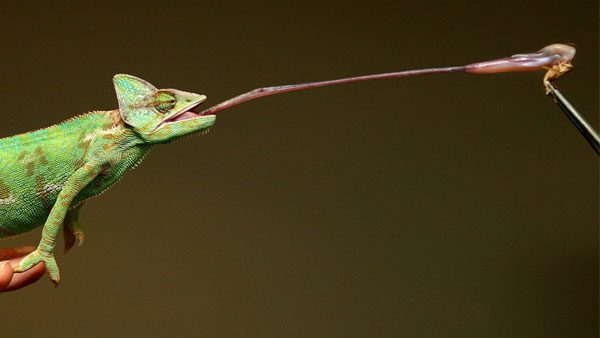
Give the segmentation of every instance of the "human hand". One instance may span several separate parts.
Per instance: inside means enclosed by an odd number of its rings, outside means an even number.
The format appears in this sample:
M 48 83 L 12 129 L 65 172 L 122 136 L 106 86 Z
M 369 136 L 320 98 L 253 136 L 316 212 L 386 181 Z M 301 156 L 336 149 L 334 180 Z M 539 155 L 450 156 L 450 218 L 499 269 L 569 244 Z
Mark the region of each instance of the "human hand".
M 27 271 L 20 273 L 15 273 L 12 268 L 17 265 L 21 259 L 31 252 L 35 250 L 35 247 L 28 247 L 10 248 L 0 249 L 0 293 L 3 292 L 15 290 L 33 283 L 40 279 L 44 274 L 46 270 L 43 262 L 36 265 Z

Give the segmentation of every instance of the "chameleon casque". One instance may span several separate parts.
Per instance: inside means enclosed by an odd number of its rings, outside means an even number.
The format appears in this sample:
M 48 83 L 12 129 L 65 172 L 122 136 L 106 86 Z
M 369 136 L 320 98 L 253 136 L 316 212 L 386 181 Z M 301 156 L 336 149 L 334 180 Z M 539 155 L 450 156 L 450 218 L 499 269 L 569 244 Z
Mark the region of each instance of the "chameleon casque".
M 53 254 L 61 225 L 65 236 L 65 253 L 77 242 L 80 246 L 85 238 L 79 220 L 79 211 L 86 200 L 103 192 L 116 182 L 129 170 L 138 165 L 154 145 L 169 142 L 186 135 L 206 131 L 214 124 L 217 112 L 256 98 L 287 92 L 323 86 L 368 80 L 456 72 L 483 74 L 503 72 L 549 70 L 546 77 L 553 80 L 572 68 L 569 63 L 575 54 L 575 48 L 566 45 L 554 44 L 533 53 L 514 55 L 510 57 L 455 67 L 434 68 L 368 75 L 327 81 L 261 88 L 242 94 L 200 112 L 193 110 L 205 100 L 206 96 L 173 89 L 158 89 L 146 81 L 130 75 L 120 74 L 114 76 L 113 81 L 118 101 L 118 109 L 110 111 L 92 111 L 44 129 L 0 139 L 0 239 L 22 234 L 43 225 L 42 235 L 37 249 L 25 257 L 14 268 L 14 272 L 23 272 L 43 261 L 52 281 L 57 285 L 60 279 L 59 270 Z

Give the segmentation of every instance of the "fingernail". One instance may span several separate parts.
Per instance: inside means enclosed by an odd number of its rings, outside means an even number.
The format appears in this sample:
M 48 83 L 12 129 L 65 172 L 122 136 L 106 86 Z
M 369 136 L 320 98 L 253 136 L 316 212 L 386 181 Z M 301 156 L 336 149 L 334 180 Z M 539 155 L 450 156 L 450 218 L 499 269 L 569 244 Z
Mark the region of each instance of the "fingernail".
M 5 262 L 0 262 L 0 272 L 1 272 L 8 268 L 9 269 L 12 271 L 12 267 L 8 261 L 3 261 Z

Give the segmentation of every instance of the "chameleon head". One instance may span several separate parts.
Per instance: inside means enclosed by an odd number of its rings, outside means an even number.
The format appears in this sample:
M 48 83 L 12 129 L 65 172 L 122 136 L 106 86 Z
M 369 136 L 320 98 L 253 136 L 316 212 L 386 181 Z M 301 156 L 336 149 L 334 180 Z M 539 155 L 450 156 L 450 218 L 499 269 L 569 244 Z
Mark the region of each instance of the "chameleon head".
M 216 119 L 215 115 L 201 115 L 193 110 L 205 100 L 206 96 L 174 89 L 158 89 L 146 81 L 137 77 L 125 74 L 118 74 L 113 77 L 113 81 L 118 100 L 120 114 L 123 121 L 129 126 L 144 140 L 149 143 L 164 143 L 185 135 L 208 129 L 213 125 Z

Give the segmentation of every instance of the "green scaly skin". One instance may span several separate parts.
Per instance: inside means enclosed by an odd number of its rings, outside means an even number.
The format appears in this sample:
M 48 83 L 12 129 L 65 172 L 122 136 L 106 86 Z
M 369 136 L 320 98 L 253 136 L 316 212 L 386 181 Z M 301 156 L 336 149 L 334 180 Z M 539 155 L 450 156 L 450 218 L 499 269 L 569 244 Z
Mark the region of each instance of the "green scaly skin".
M 57 285 L 60 279 L 59 270 L 53 255 L 60 226 L 64 225 L 66 252 L 77 242 L 81 246 L 84 236 L 78 220 L 78 213 L 84 201 L 103 192 L 116 182 L 130 169 L 136 166 L 155 144 L 166 143 L 185 135 L 208 130 L 215 122 L 215 115 L 202 116 L 192 110 L 207 98 L 202 95 L 171 89 L 158 89 L 146 81 L 130 75 L 118 74 L 113 79 L 119 105 L 119 110 L 90 112 L 44 129 L 0 139 L 0 239 L 22 234 L 43 224 L 42 237 L 37 249 L 27 256 L 15 268 L 15 272 L 23 272 L 43 261 L 51 279 Z

